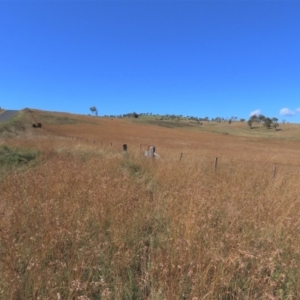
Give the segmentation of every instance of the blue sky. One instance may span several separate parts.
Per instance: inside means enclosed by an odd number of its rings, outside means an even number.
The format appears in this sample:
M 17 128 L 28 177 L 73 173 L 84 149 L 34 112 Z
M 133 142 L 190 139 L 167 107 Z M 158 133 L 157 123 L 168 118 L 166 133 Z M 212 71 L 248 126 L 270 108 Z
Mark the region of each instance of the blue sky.
M 248 118 L 252 111 L 292 122 L 300 122 L 300 0 L 275 1 L 253 0 L 220 1 L 124 0 L 115 1 L 29 0 L 17 1 L 1 0 L 0 7 L 0 106 L 9 109 L 21 109 L 25 107 L 85 114 L 90 113 L 89 107 L 96 106 L 100 115 L 149 112 L 163 114 L 178 114 L 201 117 L 231 117 Z

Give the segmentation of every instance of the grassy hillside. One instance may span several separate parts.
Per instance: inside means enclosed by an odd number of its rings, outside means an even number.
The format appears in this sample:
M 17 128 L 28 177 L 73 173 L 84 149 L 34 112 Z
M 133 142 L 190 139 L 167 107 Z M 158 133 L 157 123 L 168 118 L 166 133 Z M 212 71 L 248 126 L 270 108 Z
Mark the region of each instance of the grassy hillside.
M 282 131 L 266 133 L 261 129 L 257 129 L 257 136 L 243 123 L 164 126 L 154 120 L 115 119 L 34 111 L 34 119 L 42 123 L 42 128 L 31 128 L 32 118 L 27 111 L 19 120 L 25 129 L 13 134 L 2 133 L 0 144 L 5 161 L 10 162 L 9 155 L 27 155 L 34 153 L 29 163 L 17 160 L 0 173 L 1 190 L 0 199 L 0 291 L 2 299 L 295 299 L 299 298 L 300 278 L 298 263 L 300 257 L 299 196 L 299 183 L 300 168 L 291 166 L 298 164 L 299 151 L 298 125 L 286 124 Z M 140 144 L 155 145 L 160 158 L 152 161 L 140 155 Z M 128 143 L 128 153 L 122 153 L 122 143 Z M 215 156 L 219 163 L 215 169 Z

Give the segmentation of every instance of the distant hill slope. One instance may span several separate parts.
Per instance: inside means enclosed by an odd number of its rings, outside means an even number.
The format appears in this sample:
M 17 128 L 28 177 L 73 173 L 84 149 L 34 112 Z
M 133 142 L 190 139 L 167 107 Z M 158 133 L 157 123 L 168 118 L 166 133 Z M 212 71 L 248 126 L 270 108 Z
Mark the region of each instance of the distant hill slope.
M 300 124 L 280 124 L 280 130 L 269 129 L 256 122 L 251 130 L 246 122 L 221 123 L 204 121 L 200 124 L 183 118 L 179 121 L 175 120 L 162 120 L 156 116 L 149 116 L 136 119 L 127 117 L 100 117 L 59 112 L 52 112 L 33 109 L 24 109 L 15 117 L 8 121 L 0 123 L 0 137 L 25 136 L 32 138 L 46 138 L 49 142 L 54 141 L 63 143 L 67 140 L 76 148 L 81 143 L 86 143 L 100 149 L 113 149 L 121 152 L 123 144 L 127 144 L 129 152 L 134 151 L 140 154 L 149 145 L 156 146 L 156 151 L 163 159 L 172 158 L 179 160 L 182 152 L 185 159 L 196 156 L 200 159 L 221 157 L 251 161 L 270 161 L 295 164 L 299 157 L 300 141 Z M 35 128 L 31 125 L 41 122 L 42 128 Z
M 32 115 L 36 117 L 36 122 L 39 122 L 46 126 L 54 127 L 65 134 L 65 130 L 69 131 L 75 134 L 77 130 L 91 137 L 97 132 L 96 137 L 103 139 L 103 134 L 107 137 L 115 130 L 119 136 L 125 136 L 137 134 L 138 130 L 140 136 L 152 136 L 154 132 L 164 132 L 166 129 L 171 135 L 184 134 L 188 135 L 194 133 L 198 134 L 203 133 L 211 133 L 219 135 L 223 135 L 250 138 L 261 138 L 287 140 L 300 140 L 300 124 L 284 124 L 280 123 L 277 129 L 264 127 L 262 123 L 253 123 L 253 127 L 251 130 L 246 122 L 235 121 L 230 124 L 228 122 L 202 121 L 198 123 L 192 120 L 185 118 L 179 120 L 164 119 L 157 116 L 141 116 L 139 119 L 127 117 L 99 117 L 88 115 L 82 115 L 63 112 L 54 112 L 31 109 Z M 100 125 L 107 127 L 106 134 L 98 131 Z

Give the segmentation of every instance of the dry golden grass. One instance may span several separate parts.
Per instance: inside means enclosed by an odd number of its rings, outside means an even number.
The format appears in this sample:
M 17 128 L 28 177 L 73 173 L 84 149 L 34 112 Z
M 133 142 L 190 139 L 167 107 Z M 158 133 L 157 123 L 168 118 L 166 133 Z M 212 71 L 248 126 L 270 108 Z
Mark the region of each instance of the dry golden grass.
M 36 119 L 42 122 L 44 129 L 49 130 L 59 135 L 76 137 L 93 142 L 104 147 L 109 147 L 112 143 L 114 148 L 118 150 L 121 149 L 123 143 L 127 143 L 130 150 L 139 151 L 141 144 L 157 145 L 157 152 L 166 159 L 174 155 L 179 158 L 181 153 L 200 156 L 225 157 L 232 159 L 237 159 L 253 161 L 257 160 L 287 164 L 297 164 L 299 154 L 298 150 L 300 146 L 300 125 L 296 124 L 285 124 L 280 126 L 282 130 L 278 131 L 265 129 L 262 125 L 255 125 L 251 131 L 246 123 L 235 122 L 230 125 L 227 123 L 205 123 L 200 126 L 173 128 L 162 127 L 148 124 L 143 120 L 100 118 L 88 116 L 66 114 L 48 113 L 38 111 L 34 111 L 34 115 Z M 176 124 L 178 122 L 170 121 L 164 121 L 168 123 Z M 189 121 L 180 121 L 184 124 L 189 124 Z
M 232 160 L 254 160 L 293 164 L 299 155 L 299 141 L 233 136 L 186 129 L 170 129 L 121 120 L 100 119 L 69 115 L 78 121 L 71 124 L 43 124 L 43 129 L 28 129 L 25 133 L 14 138 L 2 138 L 1 144 L 22 148 L 35 149 L 41 152 L 38 163 L 29 167 L 7 169 L 0 174 L 1 191 L 0 198 L 0 299 L 231 299 L 298 299 L 300 288 L 299 266 L 300 250 L 300 204 L 298 179 L 300 170 L 287 166 L 278 166 L 275 179 L 272 164 L 239 162 Z M 162 158 L 153 162 L 139 155 L 139 144 L 154 144 Z M 121 143 L 128 143 L 129 153 L 121 153 Z M 220 157 L 216 172 L 214 165 L 214 156 Z M 66 138 L 60 135 L 74 136 L 85 140 Z M 179 162 L 179 153 L 184 153 L 183 158 Z

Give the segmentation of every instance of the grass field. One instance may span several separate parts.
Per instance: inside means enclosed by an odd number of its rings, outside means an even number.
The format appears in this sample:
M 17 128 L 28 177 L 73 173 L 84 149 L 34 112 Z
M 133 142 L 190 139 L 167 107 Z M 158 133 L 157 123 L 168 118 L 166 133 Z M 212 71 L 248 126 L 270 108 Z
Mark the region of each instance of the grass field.
M 7 299 L 257 299 L 300 299 L 300 199 L 299 195 L 300 155 L 300 124 L 285 124 L 280 126 L 281 131 L 269 130 L 260 126 L 251 130 L 246 123 L 204 123 L 200 125 L 183 120 L 179 122 L 150 119 L 102 118 L 32 110 L 32 114 L 25 110 L 11 122 L 0 124 L 0 217 L 0 299 Z M 140 155 L 140 144 L 155 145 L 160 158 L 152 161 Z M 42 124 L 42 128 L 32 128 L 33 117 Z M 128 153 L 121 152 L 123 143 L 128 144 Z M 219 158 L 215 171 L 215 157 Z

